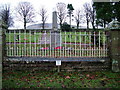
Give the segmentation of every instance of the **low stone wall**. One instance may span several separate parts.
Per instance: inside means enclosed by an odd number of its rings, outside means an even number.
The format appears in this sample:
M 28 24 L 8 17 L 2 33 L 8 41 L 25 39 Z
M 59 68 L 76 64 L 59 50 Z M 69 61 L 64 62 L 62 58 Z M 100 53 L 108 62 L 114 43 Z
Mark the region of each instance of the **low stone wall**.
M 46 71 L 56 71 L 58 70 L 58 66 L 56 66 L 56 62 L 55 61 L 51 62 L 47 62 L 41 61 L 37 62 L 39 61 L 32 62 L 20 61 L 4 61 L 3 64 L 3 70 L 12 70 L 10 69 L 19 70 L 29 70 L 33 71 L 37 70 Z M 103 62 L 105 63 L 101 62 L 84 62 L 86 61 L 82 62 L 64 62 L 66 61 L 62 62 L 60 67 L 60 71 L 98 71 L 98 70 L 100 71 L 105 70 L 109 70 L 110 68 L 110 63 L 108 62 Z

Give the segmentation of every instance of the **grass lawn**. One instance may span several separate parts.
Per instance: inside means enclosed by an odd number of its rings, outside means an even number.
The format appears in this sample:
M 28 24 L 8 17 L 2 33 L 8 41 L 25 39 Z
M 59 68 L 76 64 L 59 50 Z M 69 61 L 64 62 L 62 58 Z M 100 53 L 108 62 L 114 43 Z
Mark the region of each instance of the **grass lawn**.
M 22 71 L 6 70 L 7 71 L 3 71 L 3 78 L 2 85 L 3 83 L 3 88 L 120 88 L 120 73 L 112 73 L 111 71 L 93 72 L 58 72 L 42 71 Z
M 32 34 L 28 33 L 24 34 L 26 33 L 7 33 L 6 36 L 6 41 L 9 42 L 30 42 L 34 43 L 35 42 L 39 42 L 43 35 L 44 34 L 40 32 L 38 33 Z M 62 38 L 62 42 L 75 42 L 78 43 L 76 42 L 83 43 L 90 43 L 91 41 L 91 37 L 92 33 L 90 32 L 62 32 L 61 35 Z M 101 31 L 100 34 L 100 39 L 103 43 L 106 39 L 105 33 Z M 18 38 L 15 36 L 19 35 L 19 39 L 21 40 L 17 41 L 14 39 Z M 45 36 L 50 37 L 50 33 L 46 33 L 48 34 Z M 25 39 L 26 37 L 26 41 Z

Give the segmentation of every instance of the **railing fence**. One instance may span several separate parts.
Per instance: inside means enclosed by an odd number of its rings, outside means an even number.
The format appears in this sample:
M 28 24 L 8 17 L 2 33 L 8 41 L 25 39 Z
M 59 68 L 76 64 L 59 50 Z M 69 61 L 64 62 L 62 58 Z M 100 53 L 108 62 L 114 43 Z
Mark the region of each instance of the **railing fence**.
M 60 41 L 55 40 L 55 42 L 53 42 L 51 41 L 53 37 L 52 34 L 53 34 L 52 31 L 43 31 L 45 32 L 38 30 L 28 30 L 24 32 L 23 30 L 8 30 L 6 33 L 6 40 L 7 56 L 25 56 L 36 57 L 34 56 L 41 57 L 107 57 L 108 55 L 108 44 L 107 46 L 108 32 L 106 31 L 80 31 L 68 32 L 64 32 L 54 33 L 55 37 L 55 39 L 60 38 Z M 55 43 L 54 48 L 52 46 L 53 44 L 51 43 Z M 57 44 L 58 43 L 60 44 Z

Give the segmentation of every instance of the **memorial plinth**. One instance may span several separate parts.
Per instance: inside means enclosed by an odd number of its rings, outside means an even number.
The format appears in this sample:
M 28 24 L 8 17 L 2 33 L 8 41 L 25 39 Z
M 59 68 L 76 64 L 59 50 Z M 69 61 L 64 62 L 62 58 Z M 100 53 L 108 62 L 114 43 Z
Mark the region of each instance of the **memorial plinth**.
M 61 37 L 60 32 L 58 29 L 57 18 L 57 12 L 55 10 L 53 13 L 52 22 L 52 26 L 51 37 L 50 35 L 51 39 L 51 46 L 50 44 L 51 48 L 52 49 L 53 49 L 57 47 L 61 47 L 62 45 L 62 41 Z

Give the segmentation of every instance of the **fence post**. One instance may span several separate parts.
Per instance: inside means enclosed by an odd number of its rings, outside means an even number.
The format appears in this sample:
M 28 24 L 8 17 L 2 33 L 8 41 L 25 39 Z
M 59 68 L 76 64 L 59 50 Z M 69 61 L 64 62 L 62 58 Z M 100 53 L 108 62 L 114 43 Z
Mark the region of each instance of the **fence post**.
M 1 17 L 0 20 L 0 89 L 2 89 L 2 67 L 3 55 L 3 50 L 2 45 L 3 47 L 2 40 L 2 26 Z
M 111 42 L 110 47 L 110 55 L 111 53 L 110 57 L 111 55 L 112 65 L 112 71 L 115 72 L 119 72 L 120 70 L 120 30 L 115 30 L 113 31 L 114 30 L 110 31 L 110 38 Z
M 112 64 L 111 62 L 112 67 L 111 65 L 112 68 L 112 71 L 115 72 L 119 72 L 120 70 L 120 22 L 119 22 L 115 20 L 114 20 L 110 23 L 109 23 L 108 27 L 110 30 L 110 47 L 109 45 L 110 53 L 110 57 Z

